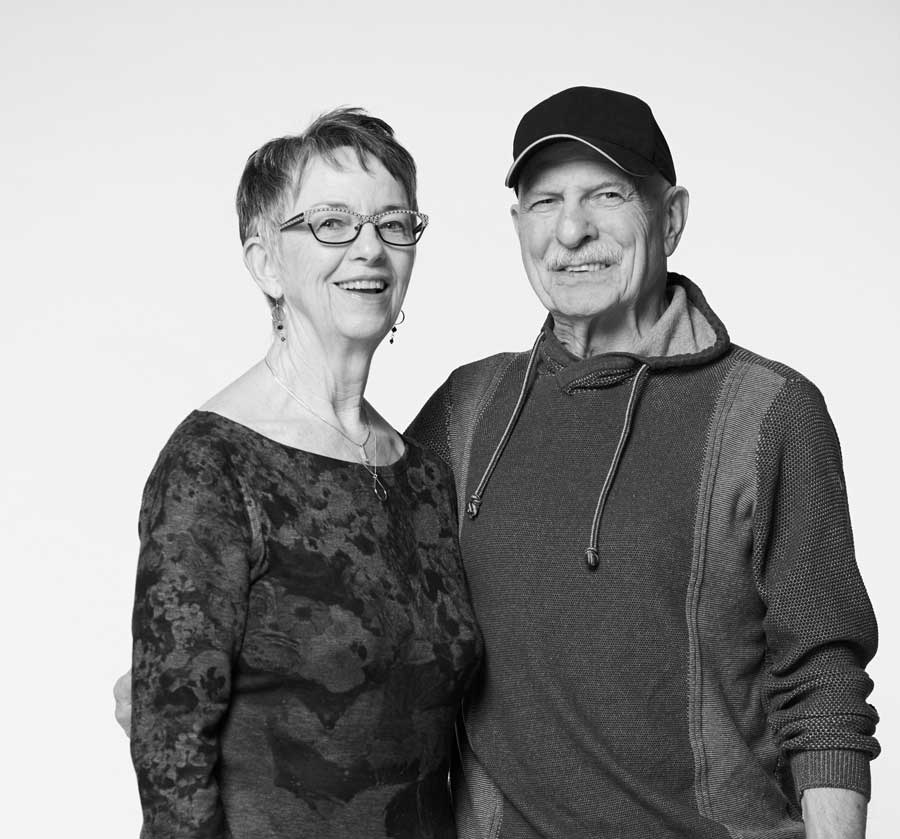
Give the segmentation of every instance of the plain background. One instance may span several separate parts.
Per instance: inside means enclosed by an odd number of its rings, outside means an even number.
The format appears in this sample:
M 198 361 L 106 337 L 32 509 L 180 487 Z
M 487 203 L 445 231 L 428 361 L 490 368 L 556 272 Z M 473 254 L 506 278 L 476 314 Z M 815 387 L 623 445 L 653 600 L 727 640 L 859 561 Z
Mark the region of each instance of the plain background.
M 4 806 L 0 812 L 0 835 L 136 837 L 140 811 L 125 738 L 113 720 L 111 684 L 129 666 L 137 513 L 143 482 L 164 440 L 184 415 L 262 356 L 270 337 L 266 306 L 242 266 L 232 201 L 247 153 L 275 135 L 297 131 L 319 112 L 339 104 L 362 105 L 389 121 L 420 164 L 420 206 L 431 215 L 395 344 L 378 352 L 368 395 L 401 429 L 454 366 L 497 351 L 528 347 L 543 318 L 524 277 L 508 212 L 512 194 L 502 186 L 516 123 L 525 109 L 565 86 L 588 84 L 626 90 L 649 100 L 673 150 L 680 181 L 692 192 L 690 222 L 671 266 L 698 281 L 735 341 L 798 368 L 822 388 L 841 437 L 859 561 L 880 620 L 883 647 L 871 667 L 885 753 L 875 764 L 869 836 L 893 836 L 898 804 L 897 555 L 897 398 L 894 385 L 900 304 L 897 270 L 899 16 L 894 1 L 637 4 L 543 3 L 455 3 L 445 14 L 423 3 L 105 2 L 4 4 L 0 50 L 4 122 L 0 228 L 5 258 L 2 307 L 2 470 Z

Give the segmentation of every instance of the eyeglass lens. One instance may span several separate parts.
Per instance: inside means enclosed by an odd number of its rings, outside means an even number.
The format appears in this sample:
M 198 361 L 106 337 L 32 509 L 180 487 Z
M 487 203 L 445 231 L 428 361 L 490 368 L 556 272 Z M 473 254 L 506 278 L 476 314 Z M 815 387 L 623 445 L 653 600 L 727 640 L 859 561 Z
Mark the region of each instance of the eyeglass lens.
M 329 210 L 311 215 L 308 222 L 316 238 L 323 242 L 334 244 L 348 243 L 356 238 L 359 218 L 351 213 L 338 210 Z M 381 214 L 372 222 L 382 240 L 389 244 L 406 245 L 414 244 L 420 236 L 423 227 L 421 218 L 418 214 L 397 212 Z

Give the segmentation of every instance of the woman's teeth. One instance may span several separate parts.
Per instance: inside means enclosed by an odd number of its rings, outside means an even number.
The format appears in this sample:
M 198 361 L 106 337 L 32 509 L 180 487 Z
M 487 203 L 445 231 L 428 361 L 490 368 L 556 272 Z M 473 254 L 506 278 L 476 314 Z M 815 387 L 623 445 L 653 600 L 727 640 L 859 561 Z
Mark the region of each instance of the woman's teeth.
M 372 292 L 382 292 L 387 286 L 386 282 L 382 280 L 352 280 L 337 283 L 339 287 L 345 290 Z

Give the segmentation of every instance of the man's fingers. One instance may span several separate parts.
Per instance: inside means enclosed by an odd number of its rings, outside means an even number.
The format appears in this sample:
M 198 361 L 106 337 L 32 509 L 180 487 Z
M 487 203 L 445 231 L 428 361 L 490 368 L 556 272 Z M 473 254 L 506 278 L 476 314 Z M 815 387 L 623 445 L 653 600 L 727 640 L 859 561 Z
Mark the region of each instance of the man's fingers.
M 123 701 L 130 704 L 131 700 L 131 669 L 117 679 L 114 685 L 113 692 L 115 698 L 117 702 Z
M 115 716 L 116 720 L 128 736 L 130 736 L 131 714 L 131 672 L 130 670 L 118 679 L 115 684 L 113 690 L 114 697 L 116 701 Z

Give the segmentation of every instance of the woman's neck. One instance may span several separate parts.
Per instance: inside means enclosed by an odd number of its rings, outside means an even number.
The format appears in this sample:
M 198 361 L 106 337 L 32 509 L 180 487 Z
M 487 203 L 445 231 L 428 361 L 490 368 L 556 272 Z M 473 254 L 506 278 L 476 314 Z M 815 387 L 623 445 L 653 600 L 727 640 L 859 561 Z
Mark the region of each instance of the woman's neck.
M 373 353 L 366 348 L 333 347 L 325 349 L 318 342 L 295 335 L 290 343 L 274 342 L 266 357 L 269 368 L 277 381 L 311 412 L 330 423 L 337 422 L 351 436 L 359 437 L 367 428 L 368 420 L 365 409 L 364 395 Z

